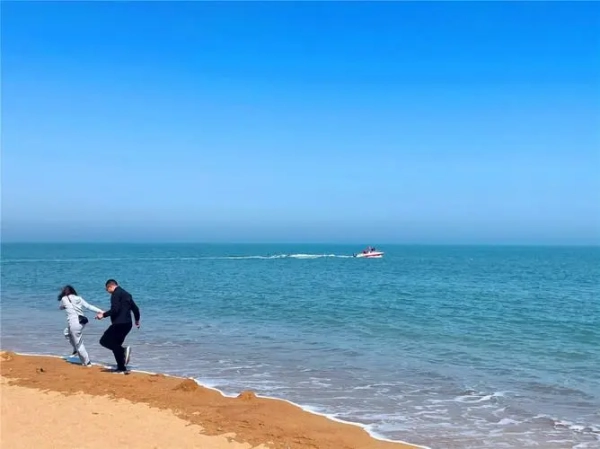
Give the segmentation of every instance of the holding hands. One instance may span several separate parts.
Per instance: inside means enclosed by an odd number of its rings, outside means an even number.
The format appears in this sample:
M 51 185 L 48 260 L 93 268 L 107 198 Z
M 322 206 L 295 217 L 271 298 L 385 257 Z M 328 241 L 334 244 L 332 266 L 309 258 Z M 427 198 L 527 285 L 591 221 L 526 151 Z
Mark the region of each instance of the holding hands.
M 102 320 L 104 317 L 104 313 L 102 310 L 101 312 L 97 313 L 95 317 L 96 320 Z M 139 330 L 140 326 L 140 322 L 138 319 L 135 323 L 135 325 Z

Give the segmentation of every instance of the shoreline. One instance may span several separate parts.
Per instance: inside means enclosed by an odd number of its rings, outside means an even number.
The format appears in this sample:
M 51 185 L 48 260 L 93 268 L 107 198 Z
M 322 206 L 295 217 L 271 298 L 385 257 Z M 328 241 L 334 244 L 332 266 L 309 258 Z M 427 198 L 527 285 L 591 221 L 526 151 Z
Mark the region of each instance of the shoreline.
M 201 425 L 204 435 L 213 436 L 235 434 L 234 440 L 239 443 L 248 443 L 253 446 L 266 445 L 273 448 L 292 449 L 309 448 L 334 449 L 424 449 L 428 448 L 401 441 L 394 441 L 372 434 L 364 424 L 344 421 L 329 415 L 311 410 L 288 400 L 257 395 L 248 389 L 235 396 L 227 395 L 216 388 L 200 384 L 196 379 L 136 370 L 125 376 L 105 372 L 106 365 L 95 365 L 89 369 L 70 362 L 62 356 L 18 353 L 0 349 L 0 374 L 5 384 L 45 391 L 50 391 L 66 395 L 80 394 L 128 401 L 133 404 L 146 404 L 153 408 L 170 411 L 191 425 Z

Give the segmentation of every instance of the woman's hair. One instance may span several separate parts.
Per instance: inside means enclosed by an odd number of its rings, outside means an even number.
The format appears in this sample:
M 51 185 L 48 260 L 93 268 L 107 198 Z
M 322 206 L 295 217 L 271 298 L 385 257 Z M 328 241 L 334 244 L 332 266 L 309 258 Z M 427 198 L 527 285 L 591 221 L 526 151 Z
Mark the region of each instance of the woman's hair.
M 60 301 L 64 296 L 73 295 L 77 296 L 77 293 L 73 286 L 69 285 L 67 285 L 63 287 L 59 295 L 58 296 L 58 301 Z

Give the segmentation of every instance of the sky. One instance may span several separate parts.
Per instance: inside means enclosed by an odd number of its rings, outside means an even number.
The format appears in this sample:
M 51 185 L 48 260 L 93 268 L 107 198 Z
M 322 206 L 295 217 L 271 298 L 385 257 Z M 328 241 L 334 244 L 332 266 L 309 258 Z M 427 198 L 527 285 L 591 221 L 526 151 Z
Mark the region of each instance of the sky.
M 3 2 L 1 21 L 2 57 L 2 241 L 117 241 L 443 243 L 554 244 L 600 244 L 600 4 L 592 2 L 218 2 Z

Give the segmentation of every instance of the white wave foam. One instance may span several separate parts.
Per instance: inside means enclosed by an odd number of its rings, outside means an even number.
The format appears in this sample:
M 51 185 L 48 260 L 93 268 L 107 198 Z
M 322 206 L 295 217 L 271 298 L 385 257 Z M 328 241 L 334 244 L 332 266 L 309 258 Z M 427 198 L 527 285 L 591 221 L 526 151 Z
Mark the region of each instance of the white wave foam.
M 509 418 L 502 418 L 497 424 L 502 426 L 514 424 L 520 424 L 520 422 Z
M 323 417 L 336 422 L 350 425 L 364 429 L 372 438 L 385 442 L 396 443 L 400 443 L 412 446 L 418 449 L 432 449 L 428 447 L 400 440 L 393 440 L 382 436 L 373 431 L 373 426 L 344 420 L 337 417 L 336 415 L 327 413 L 321 412 L 319 408 L 312 406 L 301 405 L 288 400 L 261 395 L 257 394 L 256 396 L 261 398 L 286 402 L 299 408 L 306 412 Z
M 600 426 L 578 424 L 570 421 L 562 420 L 556 420 L 552 418 L 548 417 L 546 418 L 553 420 L 555 428 L 565 427 L 575 432 L 583 433 L 584 432 L 594 434 L 600 436 Z
M 597 449 L 598 447 L 596 442 L 588 442 L 586 443 L 580 443 L 572 447 L 572 449 Z
M 462 403 L 477 403 L 486 402 L 496 398 L 505 396 L 505 392 L 495 392 L 491 394 L 469 394 L 456 397 L 454 401 Z

